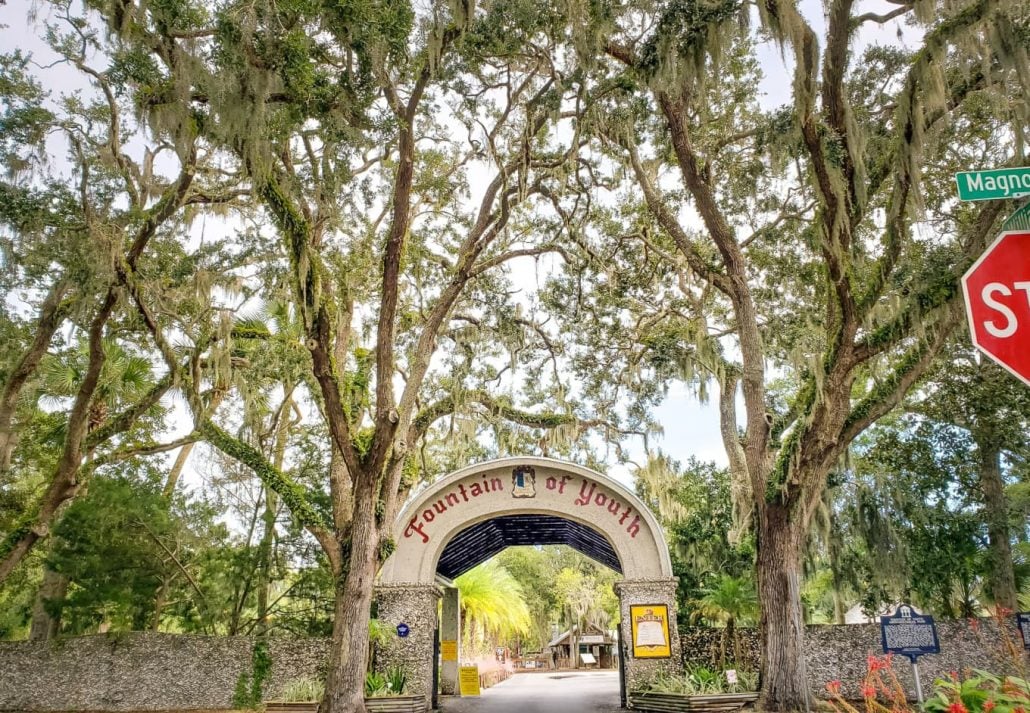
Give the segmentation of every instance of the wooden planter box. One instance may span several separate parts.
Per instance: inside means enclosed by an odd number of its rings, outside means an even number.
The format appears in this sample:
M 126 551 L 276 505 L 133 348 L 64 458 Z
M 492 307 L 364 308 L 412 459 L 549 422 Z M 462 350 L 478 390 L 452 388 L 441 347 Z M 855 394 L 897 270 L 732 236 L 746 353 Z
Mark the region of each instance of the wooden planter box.
M 369 713 L 426 713 L 426 704 L 424 696 L 392 696 L 386 697 L 365 698 L 365 704 Z M 317 713 L 318 702 L 301 702 L 291 703 L 274 701 L 265 703 L 265 713 Z
M 757 700 L 758 693 L 743 693 L 700 695 L 648 692 L 636 693 L 632 691 L 629 695 L 629 706 L 637 710 L 658 713 L 669 713 L 686 711 L 692 713 L 729 713 Z

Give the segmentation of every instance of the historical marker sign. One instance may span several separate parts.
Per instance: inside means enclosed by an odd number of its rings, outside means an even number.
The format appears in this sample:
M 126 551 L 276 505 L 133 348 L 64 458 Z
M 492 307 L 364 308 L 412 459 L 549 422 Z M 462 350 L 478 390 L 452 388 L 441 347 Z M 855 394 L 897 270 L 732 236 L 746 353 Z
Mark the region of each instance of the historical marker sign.
M 959 199 L 965 201 L 998 200 L 1030 195 L 1030 167 L 1020 167 L 1003 169 L 961 172 L 955 175 Z
M 1030 650 L 1030 612 L 1020 612 L 1016 614 L 1017 625 L 1020 631 L 1025 649 Z
M 914 663 L 917 657 L 926 654 L 935 654 L 940 652 L 939 641 L 933 617 L 916 614 L 909 604 L 901 604 L 892 615 L 880 617 L 882 646 L 884 652 L 907 656 Z
M 971 338 L 976 347 L 1030 386 L 1030 232 L 1003 232 L 967 272 L 962 278 Z

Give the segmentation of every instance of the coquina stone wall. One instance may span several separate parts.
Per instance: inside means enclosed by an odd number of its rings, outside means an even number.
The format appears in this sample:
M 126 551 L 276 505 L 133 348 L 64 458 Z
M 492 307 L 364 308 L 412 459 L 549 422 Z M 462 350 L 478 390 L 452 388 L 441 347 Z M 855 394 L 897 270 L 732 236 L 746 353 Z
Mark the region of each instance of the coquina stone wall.
M 0 711 L 126 711 L 216 709 L 230 708 L 235 685 L 241 673 L 250 671 L 253 641 L 251 637 L 214 637 L 136 632 L 78 637 L 48 642 L 0 642 Z M 265 688 L 272 699 L 291 679 L 323 676 L 328 654 L 328 641 L 321 639 L 271 639 L 269 647 L 273 670 Z
M 147 633 L 84 636 L 50 643 L 0 642 L 0 711 L 130 711 L 225 709 L 230 707 L 233 691 L 241 672 L 249 671 L 253 641 L 250 637 L 211 637 Z M 880 653 L 878 625 L 809 626 L 806 643 L 808 675 L 814 696 L 822 697 L 826 681 L 841 680 L 848 695 L 858 696 L 857 685 L 865 673 L 867 655 Z M 993 621 L 980 620 L 974 628 L 967 621 L 938 622 L 942 654 L 920 659 L 926 689 L 934 677 L 975 668 L 1003 672 L 1011 660 L 1002 655 L 1006 640 Z M 274 699 L 289 681 L 304 677 L 319 677 L 324 674 L 329 644 L 322 639 L 270 639 L 272 667 L 265 698 Z M 720 629 L 681 629 L 680 636 L 684 662 L 717 667 Z M 754 630 L 741 630 L 746 668 L 757 668 L 758 644 Z M 906 690 L 915 695 L 908 660 L 895 661 L 895 669 Z M 1009 643 L 1022 644 L 1014 629 L 1006 636 Z
M 919 665 L 924 692 L 928 692 L 934 679 L 955 672 L 960 674 L 976 669 L 999 673 L 1018 673 L 1013 664 L 1016 657 L 1022 656 L 1026 666 L 1030 664 L 1025 652 L 1021 651 L 1022 641 L 1014 625 L 1002 633 L 994 619 L 975 620 L 936 621 L 942 653 L 919 658 Z M 825 684 L 831 681 L 841 681 L 844 694 L 848 697 L 860 698 L 859 687 L 866 673 L 868 654 L 882 655 L 879 624 L 807 626 L 805 644 L 807 675 L 813 695 L 818 698 L 826 697 Z M 681 628 L 680 637 L 684 663 L 719 668 L 723 629 L 699 628 Z M 758 632 L 753 629 L 738 629 L 742 662 L 736 665 L 740 669 L 756 671 L 759 665 L 760 651 Z M 915 699 L 915 686 L 908 658 L 895 657 L 892 668 L 911 699 Z M 727 660 L 732 661 L 734 648 L 732 642 L 726 642 Z

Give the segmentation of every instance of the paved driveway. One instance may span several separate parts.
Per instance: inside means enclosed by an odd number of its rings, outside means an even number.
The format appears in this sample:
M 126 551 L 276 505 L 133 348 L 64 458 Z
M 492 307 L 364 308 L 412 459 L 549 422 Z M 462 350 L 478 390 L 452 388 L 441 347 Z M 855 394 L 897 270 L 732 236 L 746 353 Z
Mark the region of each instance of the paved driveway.
M 619 687 L 617 671 L 563 672 L 556 671 L 547 673 L 518 673 L 506 681 L 486 690 L 477 698 L 441 697 L 440 708 L 445 713 L 614 713 L 619 710 Z

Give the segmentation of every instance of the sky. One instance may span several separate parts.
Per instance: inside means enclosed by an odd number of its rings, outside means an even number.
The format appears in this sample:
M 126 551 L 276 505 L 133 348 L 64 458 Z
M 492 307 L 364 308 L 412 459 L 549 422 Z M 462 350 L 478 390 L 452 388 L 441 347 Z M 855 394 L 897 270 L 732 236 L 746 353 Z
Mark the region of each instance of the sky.
M 694 392 L 681 383 L 671 384 L 667 397 L 653 414 L 663 430 L 663 434 L 651 440 L 651 445 L 683 463 L 691 457 L 726 465 L 726 457 L 719 432 L 717 405 L 718 393 L 714 385 L 709 403 L 701 403 Z M 26 17 L 30 8 L 43 6 L 33 0 L 7 0 L 6 4 L 0 4 L 0 46 L 7 49 L 18 47 L 33 52 L 40 63 L 45 64 L 52 55 L 43 41 L 38 38 L 40 25 L 29 26 Z M 762 103 L 767 108 L 778 107 L 790 100 L 791 57 L 771 42 L 760 47 L 760 62 L 764 72 L 761 88 L 763 94 Z M 882 40 L 895 44 L 899 41 L 911 47 L 920 39 L 917 32 L 894 21 L 881 28 L 866 24 L 857 44 L 856 54 L 869 44 Z M 77 72 L 69 69 L 65 72 L 48 72 L 48 88 L 57 93 L 74 89 L 80 80 Z M 820 36 L 824 28 L 822 3 L 818 0 L 802 0 L 800 8 Z M 884 0 L 865 0 L 855 12 L 886 12 L 896 6 Z M 629 466 L 614 466 L 608 473 L 630 486 L 632 478 Z M 632 460 L 642 463 L 645 458 L 641 442 L 628 443 L 627 450 Z M 200 478 L 195 471 L 190 479 Z

